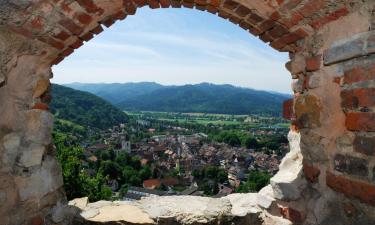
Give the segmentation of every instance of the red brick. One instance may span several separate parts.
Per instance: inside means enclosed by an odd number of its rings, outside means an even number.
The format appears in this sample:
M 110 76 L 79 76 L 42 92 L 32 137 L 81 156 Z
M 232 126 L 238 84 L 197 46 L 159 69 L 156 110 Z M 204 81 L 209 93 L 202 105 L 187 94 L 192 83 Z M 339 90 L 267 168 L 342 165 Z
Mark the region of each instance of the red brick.
M 279 39 L 277 40 L 276 40 L 272 42 L 271 43 L 270 45 L 274 48 L 279 50 L 286 46 L 287 45 L 283 40 Z
M 247 20 L 251 23 L 256 24 L 260 23 L 260 22 L 264 21 L 264 19 L 256 13 L 254 12 L 252 12 L 249 16 Z
M 221 0 L 211 0 L 209 1 L 210 3 L 209 4 L 213 6 L 219 7 L 221 2 Z
M 207 7 L 207 11 L 213 14 L 216 14 L 218 12 L 218 8 L 216 6 L 208 5 Z
M 235 16 L 231 15 L 233 16 L 230 16 L 229 21 L 230 21 L 235 24 L 239 24 L 241 20 L 242 19 Z
M 83 28 L 74 23 L 73 21 L 67 18 L 65 19 L 63 19 L 59 21 L 59 24 L 71 32 L 76 35 L 80 35 L 83 31 Z
M 269 30 L 275 26 L 276 24 L 276 22 L 272 20 L 267 20 L 263 22 L 259 25 L 260 30 L 262 30 L 264 32 Z
M 182 5 L 186 8 L 193 8 L 194 7 L 194 3 L 193 2 L 189 2 L 183 1 Z
M 353 146 L 355 151 L 369 156 L 375 156 L 375 137 L 365 137 L 367 136 L 356 135 L 355 140 L 354 138 Z
M 83 41 L 79 39 L 77 40 L 72 44 L 70 46 L 71 48 L 76 49 L 77 49 L 83 45 Z
M 44 219 L 40 216 L 36 216 L 38 217 L 33 217 L 35 218 L 31 219 L 31 225 L 43 225 L 44 223 Z
M 151 9 L 160 8 L 160 5 L 158 0 L 147 0 L 148 4 Z
M 94 36 L 91 32 L 89 32 L 80 37 L 81 39 L 87 42 L 87 41 L 91 40 Z
M 305 160 L 303 162 L 303 170 L 305 177 L 309 182 L 313 183 L 317 183 L 319 178 L 320 172 L 319 168 L 318 168 L 314 166 L 310 163 Z
M 320 55 L 316 55 L 318 56 L 314 56 L 306 59 L 306 71 L 311 72 L 316 71 L 320 69 L 321 62 L 322 60 L 322 56 Z
M 60 63 L 62 60 L 63 62 L 64 57 L 58 56 L 58 57 L 54 59 L 51 61 L 51 65 L 56 65 Z
M 68 34 L 68 33 L 64 31 L 60 31 L 59 33 L 54 36 L 54 37 L 63 41 L 67 40 L 70 36 L 70 34 Z
M 346 116 L 346 126 L 348 130 L 355 131 L 375 131 L 375 113 L 367 112 L 348 112 Z
M 270 42 L 274 40 L 275 39 L 271 37 L 268 32 L 266 33 L 264 33 L 258 37 L 263 41 L 267 43 L 268 42 Z
M 123 3 L 124 8 L 125 6 L 125 11 L 126 11 L 128 15 L 134 15 L 136 13 L 136 9 L 137 9 L 133 3 L 132 1 L 128 0 L 124 0 Z
M 235 11 L 235 12 L 238 16 L 243 17 L 247 16 L 251 11 L 251 10 L 244 6 L 240 5 Z
M 42 17 L 38 16 L 37 16 L 33 18 L 31 22 L 31 25 L 33 29 L 41 30 L 44 26 L 44 19 Z
M 21 35 L 26 37 L 31 38 L 33 37 L 33 35 L 31 31 L 23 27 L 18 27 L 13 25 L 9 25 L 8 28 L 14 32 Z
M 277 39 L 275 38 L 279 38 L 281 37 L 289 32 L 288 29 L 287 29 L 281 25 L 280 24 L 276 24 L 269 32 L 268 30 L 268 33 L 272 38 Z
M 328 23 L 336 20 L 341 17 L 346 16 L 349 12 L 349 10 L 345 7 L 342 8 L 328 15 L 321 18 L 317 19 L 310 23 L 310 24 L 313 28 L 318 29 L 322 27 L 323 26 Z
M 93 33 L 97 35 L 98 34 L 102 32 L 103 30 L 103 29 L 101 25 L 96 26 L 93 30 L 90 31 Z
M 302 223 L 304 219 L 303 218 L 302 213 L 295 209 L 294 208 L 281 206 L 279 205 L 280 214 L 285 218 L 297 224 Z
M 161 8 L 169 8 L 171 5 L 170 0 L 160 0 L 160 4 Z
M 226 13 L 228 12 L 222 11 L 221 10 L 218 12 L 218 16 L 224 18 L 224 19 L 228 19 L 230 16 L 230 14 Z
M 49 110 L 49 108 L 47 104 L 43 103 L 36 103 L 32 108 L 32 109 L 45 110 Z
M 91 13 L 95 13 L 99 11 L 99 9 L 97 5 L 91 0 L 76 0 L 77 3 L 85 9 L 86 9 L 87 12 Z
M 91 16 L 85 13 L 79 13 L 77 16 L 78 21 L 82 24 L 87 25 L 91 23 L 93 19 Z
M 134 4 L 135 2 L 138 7 L 142 7 L 146 5 L 147 4 L 147 0 L 133 0 L 134 2 Z
M 346 90 L 342 91 L 341 93 L 342 103 L 342 107 L 346 108 L 353 109 L 361 107 L 371 107 L 375 106 L 375 88 L 358 88 L 360 89 Z
M 223 4 L 223 7 L 230 10 L 233 10 L 239 6 L 239 5 L 238 3 L 231 0 L 225 0 Z
M 344 72 L 344 84 L 350 84 L 358 82 L 366 81 L 375 79 L 375 64 L 373 65 L 368 65 L 366 66 L 353 68 Z
M 113 18 L 109 18 L 101 22 L 102 24 L 108 28 L 115 23 L 115 20 Z
M 303 0 L 291 0 L 287 1 L 284 5 L 283 4 L 281 9 L 284 11 L 291 11 L 299 5 L 302 1 Z
M 74 49 L 69 47 L 61 53 L 62 58 L 63 57 L 66 57 L 70 55 L 74 52 Z
M 269 18 L 275 21 L 279 20 L 281 17 L 280 13 L 277 11 L 276 11 L 272 13 Z
M 307 33 L 307 32 L 302 29 L 302 28 L 299 28 L 299 29 L 282 37 L 281 40 L 283 42 L 286 44 L 290 44 L 302 39 L 309 35 Z
M 298 11 L 298 12 L 306 18 L 311 16 L 320 10 L 325 7 L 325 0 L 310 0 L 301 7 Z
M 290 120 L 293 116 L 293 107 L 294 99 L 290 99 L 283 102 L 283 118 L 286 119 Z
M 39 37 L 38 40 L 39 40 L 50 45 L 55 48 L 61 50 L 65 48 L 65 44 L 50 37 Z
M 196 5 L 204 6 L 208 5 L 208 1 L 206 0 L 195 0 L 194 3 L 195 1 Z
M 326 176 L 326 180 L 327 186 L 336 191 L 342 193 L 346 196 L 350 198 L 355 198 L 360 200 L 361 202 L 375 206 L 375 186 L 364 182 L 349 179 L 346 177 L 338 175 L 336 175 L 329 171 L 327 171 Z

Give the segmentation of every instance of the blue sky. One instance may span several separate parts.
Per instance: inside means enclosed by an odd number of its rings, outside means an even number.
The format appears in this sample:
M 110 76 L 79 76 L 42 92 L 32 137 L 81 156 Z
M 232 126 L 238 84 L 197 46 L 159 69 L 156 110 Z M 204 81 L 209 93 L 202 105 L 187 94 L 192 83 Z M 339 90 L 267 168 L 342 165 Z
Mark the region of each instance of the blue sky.
M 152 10 L 146 7 L 138 10 L 137 14 L 117 23 L 87 43 L 58 65 L 53 68 L 54 76 L 52 82 L 61 84 L 74 82 L 95 83 L 118 83 L 152 81 L 164 84 L 192 84 L 206 82 L 221 84 L 226 83 L 244 87 L 290 93 L 290 76 L 284 65 L 288 60 L 288 55 L 276 51 L 239 27 L 226 20 L 206 12 L 188 9 L 164 9 Z

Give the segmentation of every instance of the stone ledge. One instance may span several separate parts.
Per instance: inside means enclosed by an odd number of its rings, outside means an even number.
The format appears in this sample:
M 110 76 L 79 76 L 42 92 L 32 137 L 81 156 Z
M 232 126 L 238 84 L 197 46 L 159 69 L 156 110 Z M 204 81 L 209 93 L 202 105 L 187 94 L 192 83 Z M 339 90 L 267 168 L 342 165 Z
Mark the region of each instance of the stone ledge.
M 276 215 L 271 215 L 266 211 L 262 209 L 262 203 L 264 206 L 263 196 L 257 193 L 250 193 L 246 194 L 234 194 L 221 198 L 214 198 L 191 196 L 175 196 L 153 197 L 144 198 L 141 200 L 132 202 L 126 201 L 101 201 L 93 203 L 88 203 L 86 198 L 76 199 L 68 203 L 79 211 L 76 215 L 74 221 L 75 225 L 98 224 L 142 224 L 146 225 L 153 224 L 166 224 L 170 225 L 179 224 L 188 225 L 192 224 L 196 225 L 201 224 L 239 224 L 237 225 L 248 224 L 256 225 L 269 224 L 288 225 L 292 223 Z

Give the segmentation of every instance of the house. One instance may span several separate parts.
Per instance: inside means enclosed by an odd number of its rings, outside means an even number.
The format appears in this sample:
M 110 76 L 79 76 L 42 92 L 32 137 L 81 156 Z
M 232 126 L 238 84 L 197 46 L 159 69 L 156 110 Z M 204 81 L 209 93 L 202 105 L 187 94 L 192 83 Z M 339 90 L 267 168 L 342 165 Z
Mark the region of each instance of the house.
M 160 196 L 168 195 L 168 193 L 164 191 L 160 191 L 156 190 L 142 188 L 138 187 L 130 186 L 127 192 L 123 198 L 124 201 L 132 201 L 139 200 L 143 197 Z
M 170 186 L 174 186 L 178 184 L 179 183 L 177 179 L 175 178 L 166 178 L 162 179 L 152 179 L 144 180 L 143 183 L 143 187 L 149 189 L 154 189 L 160 187 L 162 184 L 169 187 Z

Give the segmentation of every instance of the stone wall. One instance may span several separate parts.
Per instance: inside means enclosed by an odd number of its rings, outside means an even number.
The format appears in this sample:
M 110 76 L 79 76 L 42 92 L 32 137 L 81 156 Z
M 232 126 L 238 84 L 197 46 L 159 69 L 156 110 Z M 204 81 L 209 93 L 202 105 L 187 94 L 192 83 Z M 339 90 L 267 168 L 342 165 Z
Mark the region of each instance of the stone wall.
M 192 224 L 251 224 L 259 221 L 245 220 L 236 220 L 231 211 L 256 204 L 262 223 L 271 224 L 281 216 L 297 224 L 375 224 L 375 115 L 374 111 L 375 65 L 375 9 L 373 0 L 75 0 L 0 0 L 0 196 L 1 204 L 0 211 L 1 223 L 7 225 L 30 224 L 69 224 L 76 209 L 68 206 L 62 186 L 61 172 L 54 157 L 55 151 L 51 138 L 53 119 L 48 110 L 48 104 L 51 100 L 50 91 L 51 66 L 57 64 L 85 43 L 114 23 L 136 13 L 137 8 L 145 6 L 152 8 L 193 8 L 215 14 L 243 28 L 278 50 L 289 52 L 291 60 L 286 65 L 293 79 L 294 100 L 285 104 L 286 116 L 295 118 L 301 133 L 301 157 L 294 158 L 298 170 L 293 173 L 288 171 L 274 178 L 272 184 L 258 194 L 267 197 L 256 203 L 253 197 L 237 195 L 220 200 L 217 204 L 225 204 L 229 211 L 219 214 L 197 207 L 197 212 L 217 219 L 193 221 Z M 180 223 L 187 214 L 175 213 L 173 223 Z M 166 202 L 178 204 L 179 199 L 167 198 Z M 152 217 L 153 223 L 166 220 L 156 220 Z M 175 209 L 187 210 L 181 206 Z M 143 212 L 148 210 L 141 207 Z

